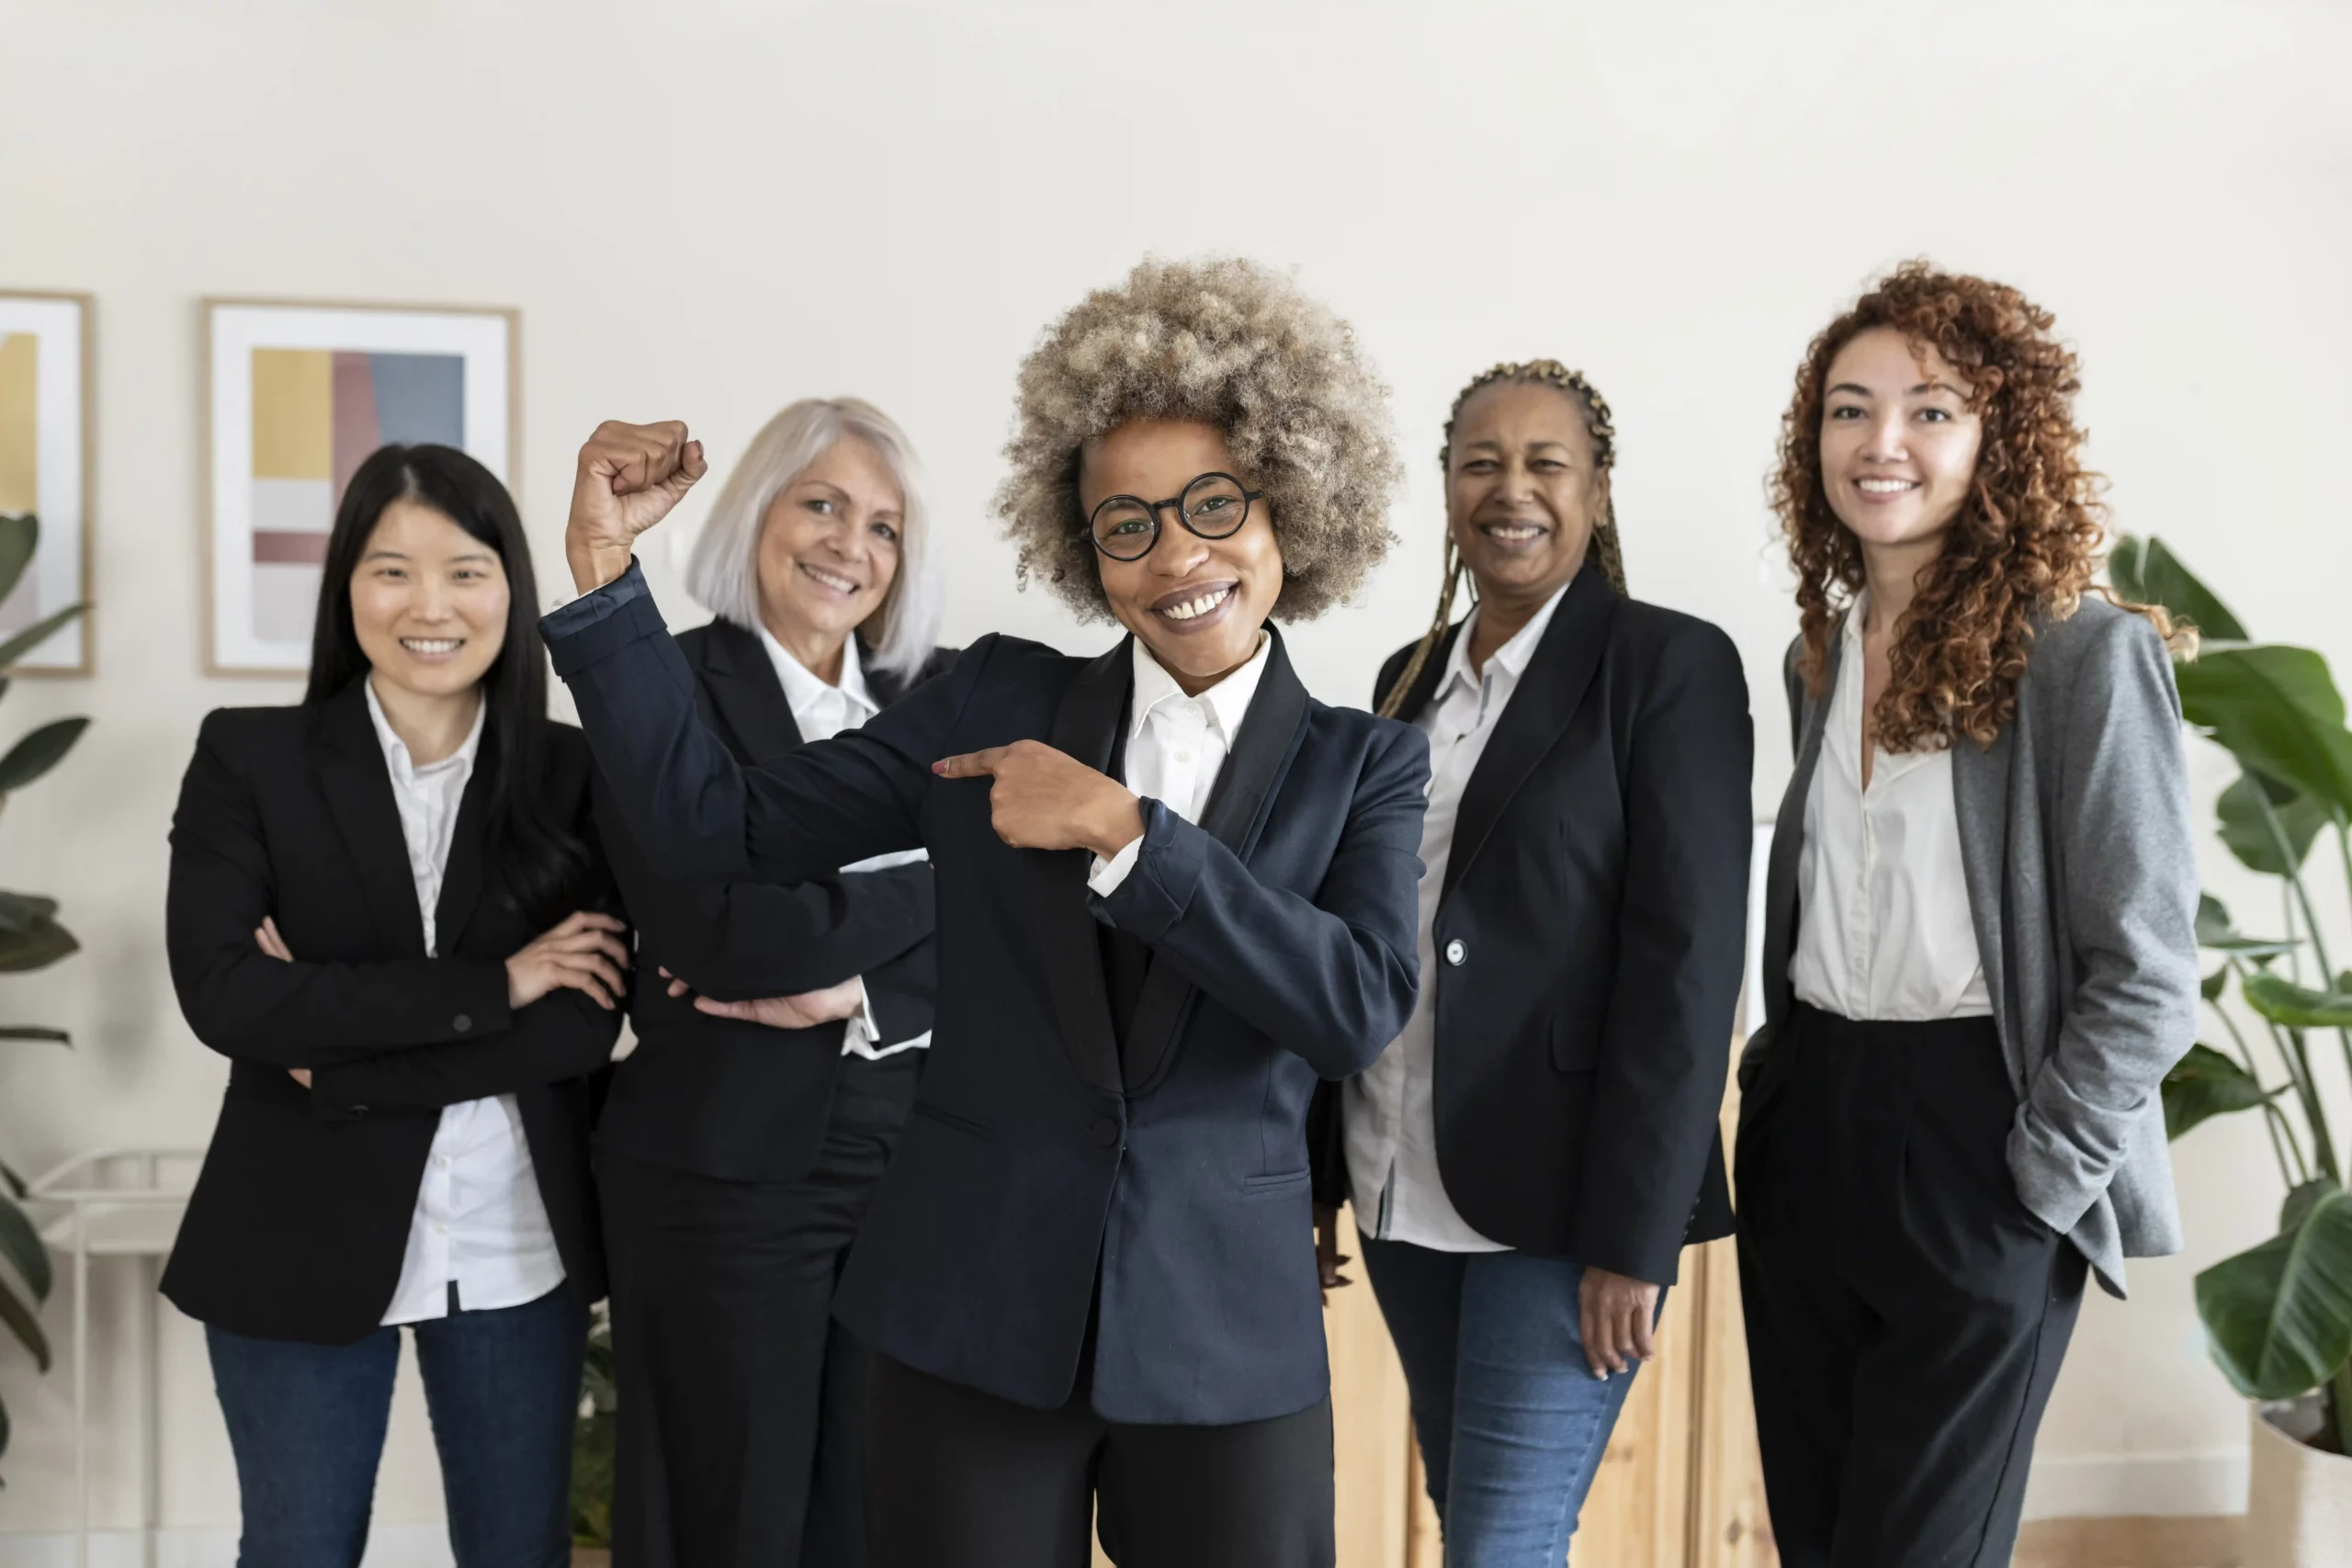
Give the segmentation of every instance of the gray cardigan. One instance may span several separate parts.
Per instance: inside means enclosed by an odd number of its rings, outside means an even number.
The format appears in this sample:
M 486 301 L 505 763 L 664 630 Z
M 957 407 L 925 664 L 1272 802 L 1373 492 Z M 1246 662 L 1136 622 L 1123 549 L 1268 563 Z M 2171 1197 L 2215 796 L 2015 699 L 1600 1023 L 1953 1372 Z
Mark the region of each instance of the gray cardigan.
M 1955 740 L 1952 775 L 1965 881 L 1996 1023 L 2020 1104 L 2007 1145 L 2007 1163 L 2025 1205 L 2083 1252 L 2109 1294 L 2124 1296 L 2124 1258 L 2175 1254 L 2182 1246 L 2162 1109 L 2160 1081 L 2193 1043 L 2199 1023 L 2199 977 L 2193 928 L 2199 892 L 2179 702 L 2163 640 L 2143 617 L 2088 597 L 2068 620 L 2038 623 L 2013 721 L 1987 749 Z M 1766 1021 L 1742 1055 L 1740 1082 L 1752 1084 L 1795 999 L 1788 978 L 1798 918 L 1798 869 L 1805 807 L 1830 705 L 1806 693 L 1792 648 L 1787 668 L 1796 761 L 1778 818 L 1767 874 L 1764 951 Z M 1840 639 L 1831 639 L 1830 682 L 1835 680 Z

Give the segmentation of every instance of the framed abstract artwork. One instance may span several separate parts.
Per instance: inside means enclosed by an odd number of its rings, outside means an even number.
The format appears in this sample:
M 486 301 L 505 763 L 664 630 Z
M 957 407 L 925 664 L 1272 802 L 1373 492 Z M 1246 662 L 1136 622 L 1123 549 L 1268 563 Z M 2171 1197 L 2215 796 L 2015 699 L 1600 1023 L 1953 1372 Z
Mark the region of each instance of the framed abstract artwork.
M 38 516 L 40 539 L 30 565 L 0 605 L 0 643 L 88 598 L 94 480 L 94 302 L 89 295 L 0 291 L 0 514 Z M 93 637 L 85 614 L 28 650 L 10 671 L 18 674 L 87 674 L 93 672 Z
M 214 299 L 205 301 L 210 508 L 208 542 L 208 671 L 216 674 L 298 675 L 307 671 L 326 542 L 345 485 L 361 462 L 382 445 L 431 443 L 459 447 L 512 486 L 517 419 L 519 318 L 513 310 L 381 306 Z

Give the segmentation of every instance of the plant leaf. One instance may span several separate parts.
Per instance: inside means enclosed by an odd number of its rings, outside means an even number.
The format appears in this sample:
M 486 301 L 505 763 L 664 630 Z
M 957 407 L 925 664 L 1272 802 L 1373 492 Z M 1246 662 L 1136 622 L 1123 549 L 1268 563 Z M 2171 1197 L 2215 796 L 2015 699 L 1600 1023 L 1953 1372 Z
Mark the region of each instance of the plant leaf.
M 0 1280 L 0 1324 L 5 1324 L 33 1356 L 40 1371 L 46 1373 L 51 1368 L 52 1358 L 49 1342 L 34 1313 L 23 1302 L 6 1280 Z
M 2117 536 L 2110 549 L 2107 562 L 2109 583 L 2116 593 L 2126 600 L 2145 604 L 2153 601 L 2144 584 L 2141 565 L 2145 547 L 2137 536 L 2126 534 Z
M 0 931 L 12 932 L 28 930 L 38 918 L 55 916 L 58 908 L 56 900 L 39 896 L 0 891 Z
M 2203 1044 L 2196 1044 L 2162 1080 L 2162 1095 L 2168 1139 L 2177 1139 L 2199 1123 L 2214 1116 L 2256 1108 L 2286 1089 L 2267 1090 L 2233 1059 Z
M 2255 1010 L 2269 1021 L 2290 1028 L 2352 1028 L 2352 995 L 2336 991 L 2319 991 L 2298 986 L 2274 974 L 2246 975 L 2241 986 L 2241 993 Z
M 61 1043 L 69 1045 L 73 1043 L 69 1032 L 53 1027 L 23 1025 L 12 1026 L 0 1025 L 0 1041 L 14 1040 Z
M 2234 929 L 2225 907 L 2209 895 L 2201 895 L 2195 920 L 2195 937 L 2200 948 L 2254 957 L 2269 956 L 2294 951 L 2301 942 L 2246 937 Z
M 2200 982 L 2200 994 L 2209 1002 L 2217 1000 L 2225 987 L 2229 972 L 2225 965 L 2207 976 Z
M 2318 833 L 2332 820 L 2326 807 L 2307 794 L 2256 774 L 2245 773 L 2223 791 L 2217 803 L 2220 839 L 2243 863 L 2261 874 L 2284 877 L 2301 867 Z M 2282 860 L 2276 839 L 2265 814 L 2265 805 L 2277 818 L 2293 857 L 2291 863 Z
M 2199 1273 L 2195 1282 L 2199 1311 L 2210 1335 L 2213 1359 L 2242 1394 L 2259 1401 L 2292 1398 L 2320 1385 L 2352 1358 L 2352 1195 L 2339 1190 L 2323 1193 L 2311 1204 L 2296 1228 Z
M 85 611 L 87 604 L 75 604 L 57 612 L 0 645 L 0 671 L 13 668 L 24 656 Z
M 0 1185 L 5 1185 L 17 1199 L 21 1201 L 28 1196 L 28 1185 L 18 1174 L 4 1161 L 0 1161 Z
M 2182 563 L 2160 539 L 2151 537 L 2132 562 L 2132 591 L 2118 590 L 2140 603 L 2157 604 L 2194 626 L 2204 638 L 2244 643 L 2252 639 L 2244 626 L 2211 590 Z M 2110 561 L 2110 579 L 2115 578 Z
M 37 516 L 28 513 L 20 515 L 0 514 L 0 599 L 5 599 L 14 589 L 30 562 L 38 546 L 40 527 Z
M 62 760 L 90 724 L 88 717 L 68 717 L 44 725 L 25 736 L 0 760 L 0 795 L 7 794 L 32 783 Z
M 2332 1179 L 2320 1177 L 2301 1184 L 2290 1191 L 2282 1205 L 2279 1230 L 2282 1235 L 2299 1229 L 2319 1200 L 2331 1191 L 2338 1190 L 2339 1184 Z
M 52 1286 L 51 1265 L 48 1251 L 24 1211 L 12 1201 L 0 1199 L 0 1256 L 7 1259 L 32 1292 L 36 1301 L 46 1302 Z
M 2267 645 L 2221 649 L 2175 668 L 2185 716 L 2233 754 L 2243 768 L 2285 783 L 2331 807 L 2352 815 L 2352 734 L 2345 727 L 2345 705 L 2322 655 L 2307 649 Z
M 22 932 L 0 932 L 0 973 L 18 973 L 40 969 L 72 954 L 79 949 L 79 943 L 70 931 L 51 919 L 41 918 Z

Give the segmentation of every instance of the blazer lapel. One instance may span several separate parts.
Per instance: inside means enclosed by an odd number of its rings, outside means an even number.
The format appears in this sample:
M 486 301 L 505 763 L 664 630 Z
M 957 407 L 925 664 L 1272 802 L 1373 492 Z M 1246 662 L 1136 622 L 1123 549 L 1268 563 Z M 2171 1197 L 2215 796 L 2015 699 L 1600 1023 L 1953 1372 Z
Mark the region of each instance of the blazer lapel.
M 1246 860 L 1254 847 L 1269 806 L 1300 743 L 1307 710 L 1307 694 L 1287 658 L 1280 635 L 1270 626 L 1268 661 L 1238 736 L 1214 786 L 1200 826 L 1239 858 Z M 1170 1059 L 1173 1045 L 1195 999 L 1195 989 L 1175 968 L 1154 954 L 1126 1038 L 1122 1077 L 1133 1094 L 1153 1088 Z
M 741 755 L 757 764 L 797 748 L 803 740 L 770 657 L 756 634 L 724 620 L 711 624 L 704 641 L 704 663 L 714 705 L 736 740 Z
M 492 751 L 492 738 L 486 734 L 462 795 L 435 911 L 436 950 L 443 957 L 458 953 L 467 928 L 481 902 L 486 876 L 488 799 L 497 762 Z
M 1588 562 L 1568 588 L 1464 788 L 1441 897 L 1449 895 L 1487 841 L 1497 820 L 1541 758 L 1549 751 L 1578 710 L 1592 682 L 1608 639 L 1617 601 L 1598 566 Z
M 1097 926 L 1089 908 L 1086 878 L 1092 855 L 1083 848 L 1063 851 L 1025 850 L 1035 897 L 1035 916 L 1047 981 L 1061 1026 L 1062 1043 L 1082 1081 L 1114 1094 L 1123 1091 L 1120 1058 L 1113 1027 Z M 1091 767 L 1109 772 L 1132 682 L 1130 638 L 1124 639 L 1081 670 L 1061 699 L 1050 737 L 1050 745 Z
M 2000 728 L 1991 748 L 1981 748 L 1964 737 L 1953 737 L 1951 775 L 1963 874 L 1980 958 L 1995 1018 L 2014 1073 L 2021 1073 L 2021 1056 L 2011 1028 L 2006 987 L 2002 879 L 2007 858 L 2008 794 L 2014 751 L 2022 726 L 2015 722 Z
M 357 875 L 370 919 L 389 956 L 424 956 L 423 923 L 401 825 L 382 750 L 357 680 L 324 705 L 317 735 L 316 765 L 322 791 Z
M 1798 882 L 1806 805 L 1823 747 L 1828 713 L 1832 707 L 1843 648 L 1842 628 L 1830 638 L 1826 687 L 1817 698 L 1792 681 L 1792 699 L 1803 702 L 1801 739 L 1792 773 L 1777 814 L 1766 875 L 1762 979 L 1768 995 L 1760 999 L 1769 1023 L 1786 1017 L 1791 995 L 1788 976 L 1798 915 Z

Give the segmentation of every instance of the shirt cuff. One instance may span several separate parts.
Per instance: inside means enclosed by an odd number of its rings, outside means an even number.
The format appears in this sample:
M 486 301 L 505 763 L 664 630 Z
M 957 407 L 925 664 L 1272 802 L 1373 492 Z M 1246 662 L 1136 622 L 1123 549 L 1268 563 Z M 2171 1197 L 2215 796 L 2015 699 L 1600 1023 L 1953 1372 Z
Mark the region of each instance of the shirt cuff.
M 1098 854 L 1093 857 L 1087 885 L 1097 897 L 1108 897 L 1122 885 L 1138 860 L 1145 836 L 1138 834 L 1108 861 Z
M 881 1031 L 873 1010 L 872 1000 L 862 976 L 857 977 L 859 1001 L 858 1010 L 845 1021 L 845 1028 L 852 1040 L 860 1040 L 870 1045 L 878 1045 L 882 1042 Z

